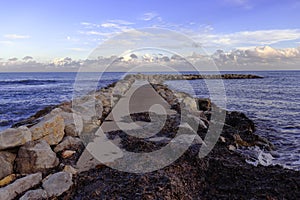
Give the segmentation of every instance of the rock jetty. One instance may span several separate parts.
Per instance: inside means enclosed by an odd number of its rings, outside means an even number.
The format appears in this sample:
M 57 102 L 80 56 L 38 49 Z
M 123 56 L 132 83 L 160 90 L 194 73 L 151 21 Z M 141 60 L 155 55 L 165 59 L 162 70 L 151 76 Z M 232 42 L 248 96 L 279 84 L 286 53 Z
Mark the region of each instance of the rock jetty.
M 272 151 L 274 147 L 268 140 L 255 134 L 255 125 L 244 113 L 224 111 L 208 99 L 200 98 L 194 98 L 187 94 L 172 90 L 162 83 L 166 80 L 189 80 L 201 78 L 262 78 L 251 75 L 175 75 L 154 75 L 132 74 L 117 82 L 80 98 L 52 107 L 48 107 L 29 118 L 16 124 L 11 128 L 0 132 L 0 199 L 122 199 L 292 199 L 297 199 L 300 195 L 300 172 L 284 169 L 279 166 L 266 166 L 260 165 L 256 167 L 245 162 L 247 158 L 236 150 L 253 146 Z M 198 123 L 197 137 L 184 153 L 175 161 L 166 167 L 147 173 L 132 173 L 116 170 L 107 163 L 98 163 L 90 159 L 81 166 L 80 161 L 90 156 L 86 150 L 88 138 L 93 138 L 101 126 L 107 138 L 120 144 L 120 148 L 133 152 L 152 152 L 166 146 L 175 137 L 180 125 L 182 115 L 186 116 L 189 121 Z M 163 106 L 167 111 L 164 124 L 156 135 L 142 138 L 126 134 L 125 130 L 114 129 L 113 123 L 119 120 L 123 123 L 134 123 L 142 124 L 145 130 L 150 127 L 146 126 L 150 123 L 158 126 L 162 115 L 145 110 L 137 111 L 138 108 L 150 106 L 151 101 L 138 101 L 143 93 L 137 89 L 131 94 L 136 96 L 136 100 L 132 99 L 129 103 L 135 111 L 119 119 L 113 118 L 112 114 L 120 102 L 126 102 L 126 98 L 132 87 L 136 87 L 137 81 L 146 80 L 148 91 L 153 90 L 158 96 L 153 99 L 162 98 Z M 223 130 L 211 152 L 205 158 L 199 158 L 198 153 L 204 139 L 211 124 L 219 122 L 210 120 L 213 112 L 225 112 L 226 115 Z M 121 158 L 117 154 L 111 163 L 118 162 Z M 175 145 L 180 145 L 182 141 L 178 141 Z M 157 160 L 157 165 L 162 161 Z

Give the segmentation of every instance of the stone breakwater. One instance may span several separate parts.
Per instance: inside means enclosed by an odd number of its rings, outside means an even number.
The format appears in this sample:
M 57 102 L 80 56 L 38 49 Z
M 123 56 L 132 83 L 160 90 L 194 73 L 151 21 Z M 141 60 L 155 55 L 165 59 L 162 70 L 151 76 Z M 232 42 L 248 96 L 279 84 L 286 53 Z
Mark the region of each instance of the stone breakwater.
M 176 198 L 193 199 L 230 198 L 279 199 L 297 199 L 300 195 L 300 172 L 284 169 L 278 166 L 261 166 L 255 167 L 246 163 L 244 156 L 238 153 L 236 149 L 254 146 L 270 150 L 275 147 L 266 139 L 255 134 L 255 124 L 241 112 L 227 112 L 223 130 L 213 150 L 205 157 L 200 159 L 197 154 L 201 145 L 196 140 L 180 158 L 169 166 L 154 172 L 143 174 L 134 174 L 118 171 L 101 164 L 79 171 L 78 161 L 85 149 L 83 138 L 93 134 L 103 123 L 118 101 L 129 89 L 136 79 L 148 80 L 157 93 L 169 103 L 175 114 L 167 116 L 167 120 L 164 126 L 156 136 L 164 140 L 149 140 L 130 136 L 120 130 L 105 133 L 110 140 L 118 137 L 123 148 L 133 152 L 147 152 L 156 150 L 166 145 L 175 135 L 180 123 L 181 114 L 186 115 L 190 120 L 197 121 L 199 128 L 197 133 L 203 140 L 211 123 L 212 112 L 224 112 L 208 99 L 194 98 L 187 94 L 171 90 L 161 82 L 169 75 L 162 75 L 162 78 L 139 74 L 136 75 L 128 75 L 124 79 L 83 97 L 40 111 L 28 119 L 18 123 L 12 128 L 0 132 L 0 199 L 51 199 L 55 198 L 68 199 L 113 199 L 117 198 L 140 199 L 153 199 L 157 198 L 172 199 Z M 149 111 L 148 112 L 132 113 L 128 117 L 134 121 L 147 122 L 151 120 Z

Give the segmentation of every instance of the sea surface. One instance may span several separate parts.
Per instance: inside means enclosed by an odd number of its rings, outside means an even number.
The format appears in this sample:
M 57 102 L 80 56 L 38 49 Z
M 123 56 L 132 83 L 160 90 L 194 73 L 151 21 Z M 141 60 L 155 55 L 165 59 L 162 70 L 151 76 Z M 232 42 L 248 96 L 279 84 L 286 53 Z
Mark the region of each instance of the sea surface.
M 226 97 L 226 108 L 230 110 L 240 111 L 244 113 L 255 122 L 258 134 L 267 138 L 276 146 L 276 151 L 271 154 L 261 151 L 260 149 L 254 148 L 248 152 L 249 156 L 248 162 L 252 164 L 257 164 L 257 158 L 260 159 L 260 163 L 265 165 L 274 164 L 279 164 L 290 169 L 300 170 L 300 81 L 300 71 L 257 71 L 253 72 L 221 72 L 224 73 L 231 73 L 254 74 L 263 76 L 263 79 L 234 79 L 223 80 Z M 103 87 L 120 79 L 125 74 L 112 72 L 110 73 L 86 73 L 78 79 L 77 73 L 0 73 L 0 130 L 10 127 L 13 124 L 32 115 L 46 106 L 58 104 L 62 102 L 71 100 L 73 96 L 74 84 L 79 82 L 85 88 L 95 89 L 95 85 L 99 88 Z M 181 81 L 167 81 L 166 83 L 172 88 L 176 90 L 187 92 L 199 97 L 211 97 L 205 80 L 190 80 L 187 88 Z M 97 79 L 101 76 L 100 81 Z

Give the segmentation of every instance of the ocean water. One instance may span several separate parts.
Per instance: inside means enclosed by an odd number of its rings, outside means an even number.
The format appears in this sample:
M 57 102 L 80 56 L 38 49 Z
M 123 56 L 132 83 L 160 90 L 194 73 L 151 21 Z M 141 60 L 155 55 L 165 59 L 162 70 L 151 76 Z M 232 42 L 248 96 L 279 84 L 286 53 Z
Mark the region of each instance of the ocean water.
M 74 86 L 75 81 L 79 82 L 77 73 L 0 73 L 0 130 L 10 127 L 13 124 L 34 114 L 39 110 L 50 105 L 56 105 L 62 102 L 71 100 L 73 96 Z M 83 73 L 85 74 L 80 76 L 80 83 L 85 90 L 90 87 L 90 90 L 94 90 L 93 86 L 97 85 L 100 88 L 105 86 L 118 80 L 122 77 L 123 73 Z M 101 75 L 101 81 L 97 80 Z M 94 84 L 95 80 L 98 84 Z
M 244 112 L 247 116 L 255 122 L 258 134 L 265 137 L 275 145 L 276 151 L 270 155 L 255 148 L 248 154 L 256 154 L 252 157 L 261 158 L 261 164 L 279 164 L 287 168 L 300 170 L 300 71 L 257 71 L 255 72 L 229 72 L 234 73 L 254 74 L 263 76 L 263 79 L 234 79 L 223 80 L 227 100 L 226 105 L 228 110 Z M 198 97 L 210 97 L 209 92 L 206 86 L 206 82 L 202 80 L 192 80 L 188 83 L 193 87 L 187 87 L 180 81 L 168 81 L 167 83 L 171 88 L 193 94 Z M 257 161 L 247 160 L 255 165 Z
M 257 154 L 253 156 L 261 159 L 261 164 L 279 164 L 287 168 L 300 170 L 300 82 L 300 71 L 265 71 L 257 72 L 229 72 L 233 73 L 257 74 L 265 77 L 262 79 L 256 79 L 222 80 L 225 88 L 227 102 L 226 108 L 230 110 L 234 110 L 243 112 L 254 121 L 257 127 L 257 133 L 269 139 L 277 148 L 276 152 L 270 155 L 255 148 L 248 154 Z M 68 101 L 72 99 L 74 88 L 74 83 L 78 81 L 76 73 L 0 73 L 0 130 L 10 127 L 13 124 L 32 115 L 46 106 L 55 105 L 64 101 Z M 98 88 L 105 86 L 120 79 L 125 74 L 121 73 L 105 73 L 101 74 L 101 80 L 98 82 L 99 73 L 85 73 L 80 80 L 85 89 L 92 85 L 91 90 L 95 89 L 93 85 L 95 81 Z M 188 85 L 192 87 L 187 87 L 180 81 L 170 81 L 166 82 L 170 87 L 176 90 L 187 92 L 199 97 L 210 97 L 205 81 L 201 80 L 190 80 Z M 249 163 L 256 164 L 254 160 L 248 160 Z

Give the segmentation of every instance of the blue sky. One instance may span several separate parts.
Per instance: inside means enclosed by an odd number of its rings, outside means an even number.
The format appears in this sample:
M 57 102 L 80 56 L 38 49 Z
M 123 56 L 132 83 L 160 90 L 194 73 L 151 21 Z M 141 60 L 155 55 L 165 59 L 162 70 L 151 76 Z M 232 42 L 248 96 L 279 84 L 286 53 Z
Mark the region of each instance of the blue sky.
M 21 59 L 25 56 L 30 56 L 39 61 L 47 61 L 57 58 L 70 57 L 76 59 L 85 59 L 93 49 L 116 33 L 134 28 L 155 27 L 161 27 L 185 33 L 201 43 L 211 53 L 218 49 L 228 50 L 238 48 L 243 48 L 268 45 L 275 48 L 295 48 L 300 46 L 300 0 L 217 0 L 203 1 L 198 0 L 184 1 L 180 0 L 164 1 L 152 0 L 112 1 L 90 0 L 71 1 L 67 0 L 35 1 L 10 0 L 0 2 L 0 27 L 0 58 L 4 59 L 17 58 Z

